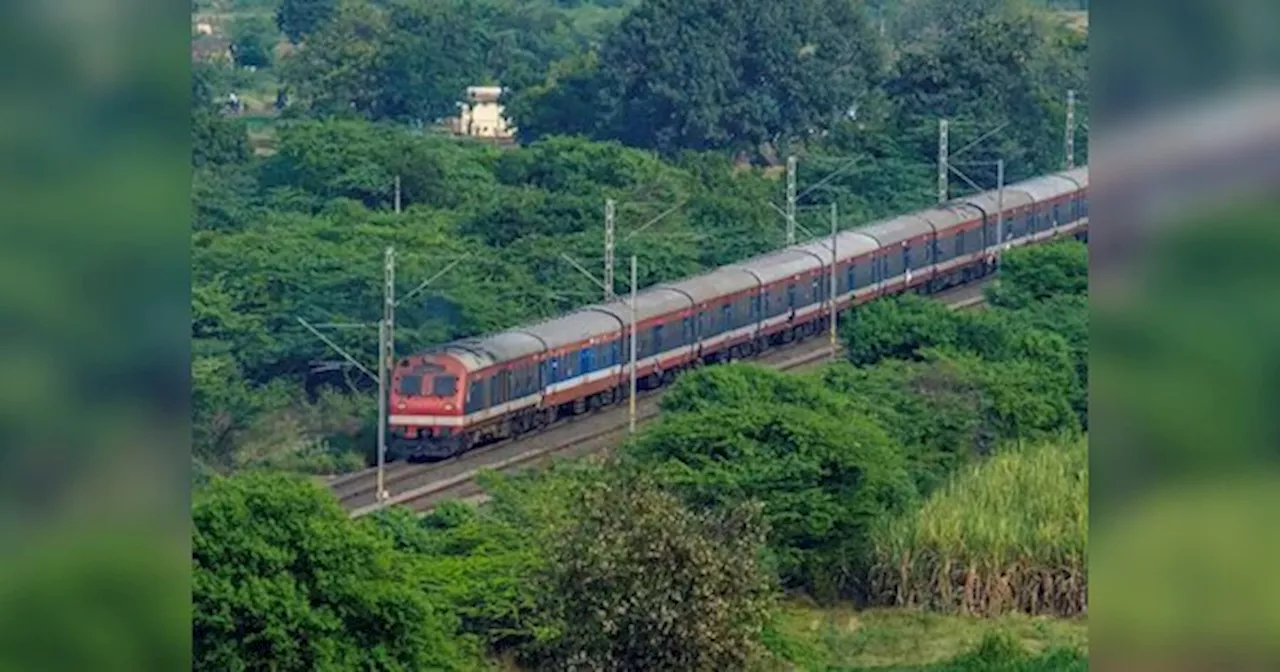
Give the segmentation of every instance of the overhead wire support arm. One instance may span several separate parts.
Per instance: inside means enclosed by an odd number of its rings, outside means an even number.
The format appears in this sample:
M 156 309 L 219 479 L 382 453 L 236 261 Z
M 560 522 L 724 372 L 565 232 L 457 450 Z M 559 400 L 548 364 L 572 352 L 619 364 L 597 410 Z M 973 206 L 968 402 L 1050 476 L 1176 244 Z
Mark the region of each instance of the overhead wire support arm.
M 660 214 L 651 219 L 626 235 L 622 240 L 625 242 L 678 210 L 687 205 L 688 201 L 686 200 L 680 202 L 664 211 Z
M 450 263 L 444 268 L 427 279 L 405 295 L 394 301 L 393 305 L 398 306 L 405 301 L 418 294 L 457 265 L 471 256 L 470 252 L 464 254 Z
M 971 149 L 987 139 L 998 133 L 1008 126 L 1010 122 L 1006 121 L 963 147 L 959 150 L 950 153 L 950 157 L 955 157 Z
M 372 380 L 377 380 L 377 376 L 348 353 L 304 319 L 296 316 L 296 320 L 340 355 Z
M 589 271 L 566 253 L 562 253 L 561 257 L 571 264 L 575 268 L 603 290 L 607 290 L 606 285 Z
M 947 167 L 952 172 L 953 172 L 960 177 L 971 187 L 977 192 L 985 191 L 966 175 L 955 167 L 956 164 L 951 164 L 949 163 Z M 980 164 L 971 164 L 974 165 L 988 165 L 995 162 L 984 162 Z
M 376 328 L 378 323 L 319 323 L 321 324 L 312 325 L 317 329 L 363 329 Z
M 796 196 L 797 201 L 798 201 L 817 189 L 827 184 L 836 178 L 841 176 L 847 174 L 849 170 L 864 160 L 864 157 L 858 156 L 850 160 L 818 182 L 810 186 Z
M 797 221 L 793 224 L 795 228 L 799 230 L 809 238 L 813 238 L 813 233 Z M 771 202 L 767 202 L 768 205 L 773 208 L 785 217 L 790 217 L 786 211 Z M 793 240 L 791 244 L 795 244 Z

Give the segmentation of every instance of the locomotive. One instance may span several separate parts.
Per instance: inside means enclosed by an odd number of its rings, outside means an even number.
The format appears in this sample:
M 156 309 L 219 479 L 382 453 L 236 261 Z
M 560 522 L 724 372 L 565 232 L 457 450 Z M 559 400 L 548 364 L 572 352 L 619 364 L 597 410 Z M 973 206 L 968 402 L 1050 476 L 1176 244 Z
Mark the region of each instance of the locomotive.
M 482 444 L 539 430 L 558 421 L 626 400 L 630 392 L 630 338 L 637 338 L 635 361 L 638 390 L 665 386 L 687 369 L 751 356 L 827 330 L 832 306 L 840 311 L 883 296 L 907 292 L 934 293 L 991 274 L 1002 251 L 1063 236 L 1088 237 L 1088 168 L 1083 167 L 1006 186 L 1002 193 L 991 191 L 956 199 L 934 207 L 776 251 L 679 281 L 655 285 L 635 294 L 635 333 L 630 299 L 586 306 L 556 318 L 478 338 L 463 339 L 400 359 L 393 370 L 389 404 L 389 458 L 417 461 L 450 458 Z M 830 296 L 833 255 L 836 279 L 834 297 Z

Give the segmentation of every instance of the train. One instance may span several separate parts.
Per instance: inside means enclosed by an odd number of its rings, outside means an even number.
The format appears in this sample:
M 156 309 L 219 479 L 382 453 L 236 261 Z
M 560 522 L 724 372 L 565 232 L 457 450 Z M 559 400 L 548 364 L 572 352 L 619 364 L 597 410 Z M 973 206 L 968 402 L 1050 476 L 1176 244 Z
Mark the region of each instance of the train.
M 742 359 L 825 332 L 833 314 L 884 296 L 912 292 L 931 294 L 985 277 L 996 269 L 1000 255 L 1007 249 L 1067 236 L 1088 240 L 1088 167 L 1084 166 L 942 203 L 933 208 L 888 219 L 728 265 L 683 280 L 651 286 L 635 294 L 633 317 L 630 297 L 586 306 L 558 317 L 484 336 L 459 340 L 398 359 L 393 368 L 388 403 L 388 460 L 431 461 L 457 456 L 477 446 L 538 431 L 567 418 L 582 415 L 627 400 L 631 385 L 631 340 L 634 327 L 637 388 L 645 391 L 665 386 L 687 369 Z

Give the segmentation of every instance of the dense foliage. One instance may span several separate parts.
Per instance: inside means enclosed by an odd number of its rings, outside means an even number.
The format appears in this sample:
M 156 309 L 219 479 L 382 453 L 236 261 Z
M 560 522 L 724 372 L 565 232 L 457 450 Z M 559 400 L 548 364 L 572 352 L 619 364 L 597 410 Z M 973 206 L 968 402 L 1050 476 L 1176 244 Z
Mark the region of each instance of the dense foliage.
M 390 541 L 363 523 L 351 521 L 330 496 L 311 485 L 284 477 L 255 476 L 215 483 L 196 500 L 193 512 L 193 662 L 196 670 L 251 669 L 315 670 L 372 666 L 387 670 L 466 669 L 465 641 L 458 639 L 454 615 L 438 610 L 429 598 L 405 580 L 406 556 L 395 551 Z
M 771 625 L 774 581 L 817 597 L 939 605 L 991 612 L 1076 613 L 1083 603 L 1081 533 L 1082 498 L 1083 441 L 1066 440 L 1065 449 L 1018 450 L 1017 445 L 1078 431 L 1070 405 L 1074 364 L 1044 307 L 1074 296 L 1079 284 L 1065 282 L 1047 290 L 1044 277 L 1073 277 L 1086 261 L 1069 242 L 1061 249 L 1012 251 L 1006 266 L 1025 270 L 1002 279 L 992 295 L 1040 297 L 978 313 L 929 312 L 913 300 L 886 299 L 858 310 L 878 314 L 889 304 L 916 311 L 922 334 L 951 334 L 918 351 L 887 347 L 905 358 L 833 365 L 813 374 L 789 375 L 746 364 L 712 367 L 683 377 L 663 400 L 664 416 L 625 448 L 619 460 L 602 466 L 568 465 L 516 478 L 488 478 L 483 483 L 492 500 L 479 509 L 454 502 L 421 519 L 394 510 L 352 522 L 319 489 L 280 477 L 246 476 L 214 481 L 196 503 L 196 638 L 202 670 L 250 661 L 288 669 L 357 658 L 367 648 L 389 669 L 426 664 L 434 669 L 467 669 L 481 664 L 480 651 L 507 656 L 535 669 L 651 669 L 660 654 L 663 669 L 739 669 L 768 660 L 793 660 L 797 650 Z M 1017 584 L 1011 596 L 990 589 L 968 602 L 963 587 L 934 583 L 944 546 L 985 585 Z M 1058 348 L 1019 347 L 1019 329 L 1059 344 Z M 1011 566 L 1018 559 L 1039 558 L 1053 566 Z M 1034 659 L 1006 652 L 1012 670 Z M 903 554 L 913 559 L 899 591 Z M 1057 652 L 1053 661 L 1079 661 L 1070 652 Z M 945 536 L 972 527 L 961 542 Z
M 953 147 L 1005 124 L 1005 129 L 970 149 L 966 161 L 1006 157 L 1010 181 L 1058 168 L 1064 88 L 1084 82 L 1081 42 L 1031 8 L 1009 2 L 982 2 L 966 10 L 946 38 L 922 43 L 881 35 L 863 6 L 830 0 L 774 5 L 734 0 L 583 2 L 292 0 L 273 3 L 215 2 L 210 10 L 229 11 L 237 58 L 252 58 L 258 70 L 201 63 L 193 69 L 193 315 L 196 452 L 200 468 L 225 472 L 274 465 L 315 472 L 350 469 L 368 456 L 372 434 L 372 382 L 298 322 L 368 324 L 380 316 L 383 250 L 396 247 L 400 294 L 448 267 L 449 271 L 397 308 L 397 352 L 504 328 L 567 310 L 600 296 L 599 288 L 562 258 L 565 253 L 595 272 L 602 260 L 604 199 L 618 201 L 618 259 L 638 254 L 640 286 L 677 278 L 775 248 L 783 242 L 781 221 L 767 203 L 780 203 L 784 189 L 774 169 L 744 169 L 733 155 L 776 163 L 784 151 L 800 156 L 801 235 L 828 229 L 804 204 L 835 201 L 845 227 L 924 206 L 932 199 L 937 116 L 951 115 Z M 507 150 L 443 137 L 425 127 L 451 113 L 466 86 L 490 82 L 509 88 L 507 104 L 525 145 Z M 220 114 L 231 92 L 284 110 L 264 130 Z M 376 329 L 325 331 L 368 369 L 375 356 Z M 287 49 L 264 30 L 271 11 L 293 45 Z M 984 166 L 964 170 L 986 187 L 995 183 Z M 400 177 L 402 213 L 394 213 L 396 177 Z M 944 11 L 925 2 L 916 13 Z
M 773 596 L 760 564 L 760 546 L 765 530 L 754 507 L 747 505 L 691 514 L 675 497 L 623 472 L 588 483 L 569 501 L 565 513 L 572 522 L 548 547 L 548 571 L 540 582 L 559 631 L 545 647 L 541 665 L 561 670 L 716 670 L 742 669 L 759 655 L 759 639 Z
M 771 528 L 770 539 L 784 583 L 826 596 L 849 592 L 864 568 L 859 565 L 868 526 L 880 516 L 908 509 L 915 495 L 898 445 L 872 420 L 854 415 L 848 402 L 805 380 L 750 366 L 728 366 L 701 372 L 678 384 L 664 408 L 669 416 L 632 446 L 630 454 L 642 463 L 660 465 L 658 471 L 669 485 L 697 507 L 714 508 L 747 501 L 761 501 Z
M 836 202 L 845 228 L 931 204 L 938 117 L 950 118 L 952 147 L 968 146 L 966 174 L 987 188 L 995 184 L 991 160 L 1005 158 L 1010 181 L 1059 169 L 1065 89 L 1084 87 L 1084 40 L 1034 7 L 1013 0 L 759 3 L 742 0 L 280 0 L 212 0 L 192 7 L 230 16 L 231 65 L 198 64 L 193 71 L 192 373 L 196 475 L 202 488 L 194 506 L 195 650 L 198 669 L 485 669 L 495 656 L 537 669 L 734 669 L 791 658 L 769 632 L 777 585 L 820 597 L 875 601 L 876 535 L 888 521 L 916 520 L 922 504 L 957 493 L 953 479 L 1022 443 L 1056 439 L 1087 426 L 1087 322 L 1083 247 L 1066 246 L 1009 253 L 987 311 L 959 314 L 918 298 L 877 301 L 843 320 L 849 361 L 798 377 L 735 364 L 684 376 L 664 399 L 664 416 L 603 467 L 579 466 L 484 482 L 491 501 L 479 508 L 447 503 L 422 519 L 391 511 L 353 522 L 319 488 L 288 478 L 228 472 L 335 472 L 358 468 L 373 444 L 374 386 L 360 370 L 375 361 L 385 250 L 395 247 L 398 353 L 512 326 L 597 301 L 601 289 L 562 257 L 600 268 L 605 199 L 618 202 L 618 259 L 637 254 L 642 288 L 774 249 L 784 240 L 774 204 L 784 197 L 776 166 L 787 153 L 800 157 L 801 236 L 828 228 L 804 206 Z M 435 128 L 470 85 L 500 83 L 521 144 L 512 148 L 448 137 Z M 1040 664 L 995 643 L 943 669 Z M 304 325 L 317 325 L 360 366 L 345 361 Z M 228 94 L 255 107 L 246 121 Z M 1055 652 L 1052 660 L 1076 666 L 1080 658 Z
M 351 521 L 322 489 L 284 477 L 248 476 L 213 483 L 195 505 L 194 594 L 195 669 L 331 669 L 370 666 L 390 670 L 482 669 L 479 647 L 510 652 L 526 664 L 543 669 L 739 669 L 760 655 L 759 641 L 774 595 L 761 556 L 762 520 L 751 506 L 704 513 L 691 512 L 646 479 L 588 469 L 493 484 L 494 504 L 479 512 L 464 505 L 446 505 L 423 520 L 393 510 L 362 521 Z
M 996 307 L 974 312 L 955 312 L 934 301 L 915 297 L 886 298 L 854 310 L 844 332 L 850 363 L 831 366 L 816 374 L 796 376 L 747 365 L 710 368 L 683 376 L 663 400 L 664 418 L 627 448 L 627 455 L 659 475 L 694 508 L 715 508 L 731 502 L 760 501 L 771 524 L 770 542 L 784 585 L 802 587 L 817 597 L 839 595 L 870 599 L 865 581 L 871 525 L 914 508 L 916 497 L 933 493 L 957 469 L 1010 443 L 1047 440 L 1081 431 L 1084 392 L 1069 343 L 1057 330 L 1072 331 L 1084 317 L 1066 311 L 1069 297 L 1081 298 L 1082 285 L 1067 281 L 1050 290 L 1044 277 L 1080 277 L 1087 268 L 1082 245 L 1073 241 L 1051 245 L 1048 250 L 1022 249 L 1009 253 L 1007 265 L 1020 271 L 1002 279 L 992 293 L 1004 296 L 1041 296 L 1042 301 L 1026 300 L 1019 309 Z M 1047 316 L 1044 305 L 1064 312 Z M 1043 265 L 1043 274 L 1026 270 Z

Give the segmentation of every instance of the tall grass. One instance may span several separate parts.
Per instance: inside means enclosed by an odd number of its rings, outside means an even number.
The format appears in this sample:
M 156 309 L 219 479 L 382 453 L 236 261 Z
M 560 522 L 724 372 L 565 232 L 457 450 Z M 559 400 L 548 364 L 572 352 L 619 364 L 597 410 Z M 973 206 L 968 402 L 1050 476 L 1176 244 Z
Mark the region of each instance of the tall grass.
M 1010 612 L 1075 616 L 1087 611 L 1087 444 L 1083 438 L 1010 450 L 960 472 L 954 480 L 934 494 L 918 512 L 885 522 L 873 532 L 874 564 L 870 580 L 873 602 L 987 616 Z

